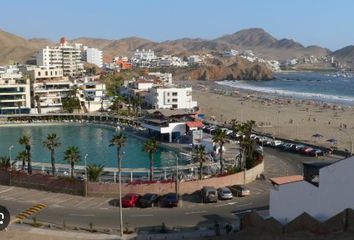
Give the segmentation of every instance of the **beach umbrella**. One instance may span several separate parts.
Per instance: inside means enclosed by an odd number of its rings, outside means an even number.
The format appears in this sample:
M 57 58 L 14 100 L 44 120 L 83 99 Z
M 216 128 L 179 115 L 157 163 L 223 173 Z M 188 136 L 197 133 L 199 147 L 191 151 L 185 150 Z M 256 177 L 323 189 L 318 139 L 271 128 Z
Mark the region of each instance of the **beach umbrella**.
M 328 142 L 332 144 L 336 144 L 337 142 L 337 140 L 332 138 L 332 139 L 325 140 Z
M 315 138 L 321 138 L 324 136 L 318 133 L 315 134 L 311 136 Z

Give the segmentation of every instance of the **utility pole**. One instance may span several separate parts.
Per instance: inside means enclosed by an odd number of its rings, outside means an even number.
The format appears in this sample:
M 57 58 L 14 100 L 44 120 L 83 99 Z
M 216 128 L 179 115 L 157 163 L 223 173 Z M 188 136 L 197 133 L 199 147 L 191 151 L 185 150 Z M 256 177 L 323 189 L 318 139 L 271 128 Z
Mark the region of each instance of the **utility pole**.
M 122 189 L 121 172 L 121 164 L 123 156 L 124 155 L 120 153 L 119 162 L 119 193 L 119 203 L 120 225 L 120 235 L 122 238 L 124 233 L 123 228 L 123 220 L 122 203 Z
M 87 167 L 87 160 L 88 154 L 85 154 L 84 160 L 85 166 L 85 194 L 87 197 L 88 186 L 88 182 Z

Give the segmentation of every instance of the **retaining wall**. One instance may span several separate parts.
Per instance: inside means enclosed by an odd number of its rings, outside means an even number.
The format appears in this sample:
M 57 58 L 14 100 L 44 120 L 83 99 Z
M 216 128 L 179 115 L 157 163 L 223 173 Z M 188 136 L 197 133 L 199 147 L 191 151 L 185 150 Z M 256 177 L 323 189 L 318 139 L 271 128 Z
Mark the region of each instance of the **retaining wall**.
M 190 194 L 195 192 L 199 190 L 204 186 L 213 186 L 217 188 L 227 186 L 238 184 L 243 184 L 248 183 L 255 180 L 264 170 L 264 162 L 247 171 L 241 172 L 234 174 L 223 176 L 210 178 L 201 180 L 187 181 L 179 183 L 179 194 Z M 169 182 L 165 183 L 157 182 L 158 183 L 138 184 L 126 184 L 122 185 L 122 193 L 136 193 L 142 195 L 146 193 L 152 193 L 163 194 L 176 191 L 176 184 L 173 182 Z M 88 183 L 88 187 L 87 196 L 94 196 L 117 197 L 119 189 L 119 185 L 116 183 L 93 183 Z

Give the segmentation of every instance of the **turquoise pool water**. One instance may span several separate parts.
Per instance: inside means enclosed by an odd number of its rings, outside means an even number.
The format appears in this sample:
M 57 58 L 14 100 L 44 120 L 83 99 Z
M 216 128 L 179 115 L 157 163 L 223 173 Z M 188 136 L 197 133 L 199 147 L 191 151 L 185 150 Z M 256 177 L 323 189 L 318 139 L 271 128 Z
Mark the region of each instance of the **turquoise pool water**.
M 49 150 L 43 147 L 42 143 L 45 139 L 48 133 L 56 133 L 60 138 L 61 145 L 56 151 L 56 163 L 63 163 L 63 153 L 68 146 L 77 146 L 81 152 L 82 160 L 78 165 L 84 165 L 84 156 L 88 153 L 87 164 L 94 163 L 98 163 L 108 167 L 117 167 L 116 155 L 116 151 L 115 147 L 109 147 L 109 142 L 115 132 L 112 128 L 103 126 L 85 125 L 68 125 L 36 125 L 26 126 L 24 125 L 0 127 L 0 156 L 9 156 L 9 148 L 12 144 L 14 147 L 11 152 L 12 159 L 15 159 L 18 152 L 23 150 L 25 147 L 18 144 L 18 140 L 21 136 L 26 134 L 31 136 L 32 154 L 32 158 L 34 162 L 43 162 L 50 163 L 50 154 Z M 126 134 L 127 138 L 127 142 L 124 148 L 124 158 L 122 163 L 122 167 L 127 168 L 149 168 L 149 163 L 148 154 L 142 151 L 143 145 L 143 140 L 137 138 Z M 175 166 L 175 152 L 161 147 L 155 155 L 155 167 Z

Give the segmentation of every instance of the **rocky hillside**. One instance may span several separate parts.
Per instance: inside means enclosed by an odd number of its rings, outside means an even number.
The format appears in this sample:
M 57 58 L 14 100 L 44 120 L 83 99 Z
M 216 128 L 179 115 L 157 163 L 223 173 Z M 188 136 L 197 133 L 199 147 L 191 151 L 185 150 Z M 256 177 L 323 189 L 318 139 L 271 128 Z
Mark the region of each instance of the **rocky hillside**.
M 29 59 L 30 59 L 33 54 L 39 49 L 47 45 L 51 41 L 40 39 L 34 39 L 28 40 L 13 34 L 0 30 L 0 64 L 8 64 L 11 62 L 24 62 Z
M 176 79 L 207 80 L 268 80 L 273 78 L 273 72 L 263 64 L 257 63 L 252 63 L 246 60 L 241 58 L 237 58 L 233 63 L 229 65 L 219 62 L 210 63 L 205 66 L 197 67 L 186 70 L 178 69 L 174 74 Z

